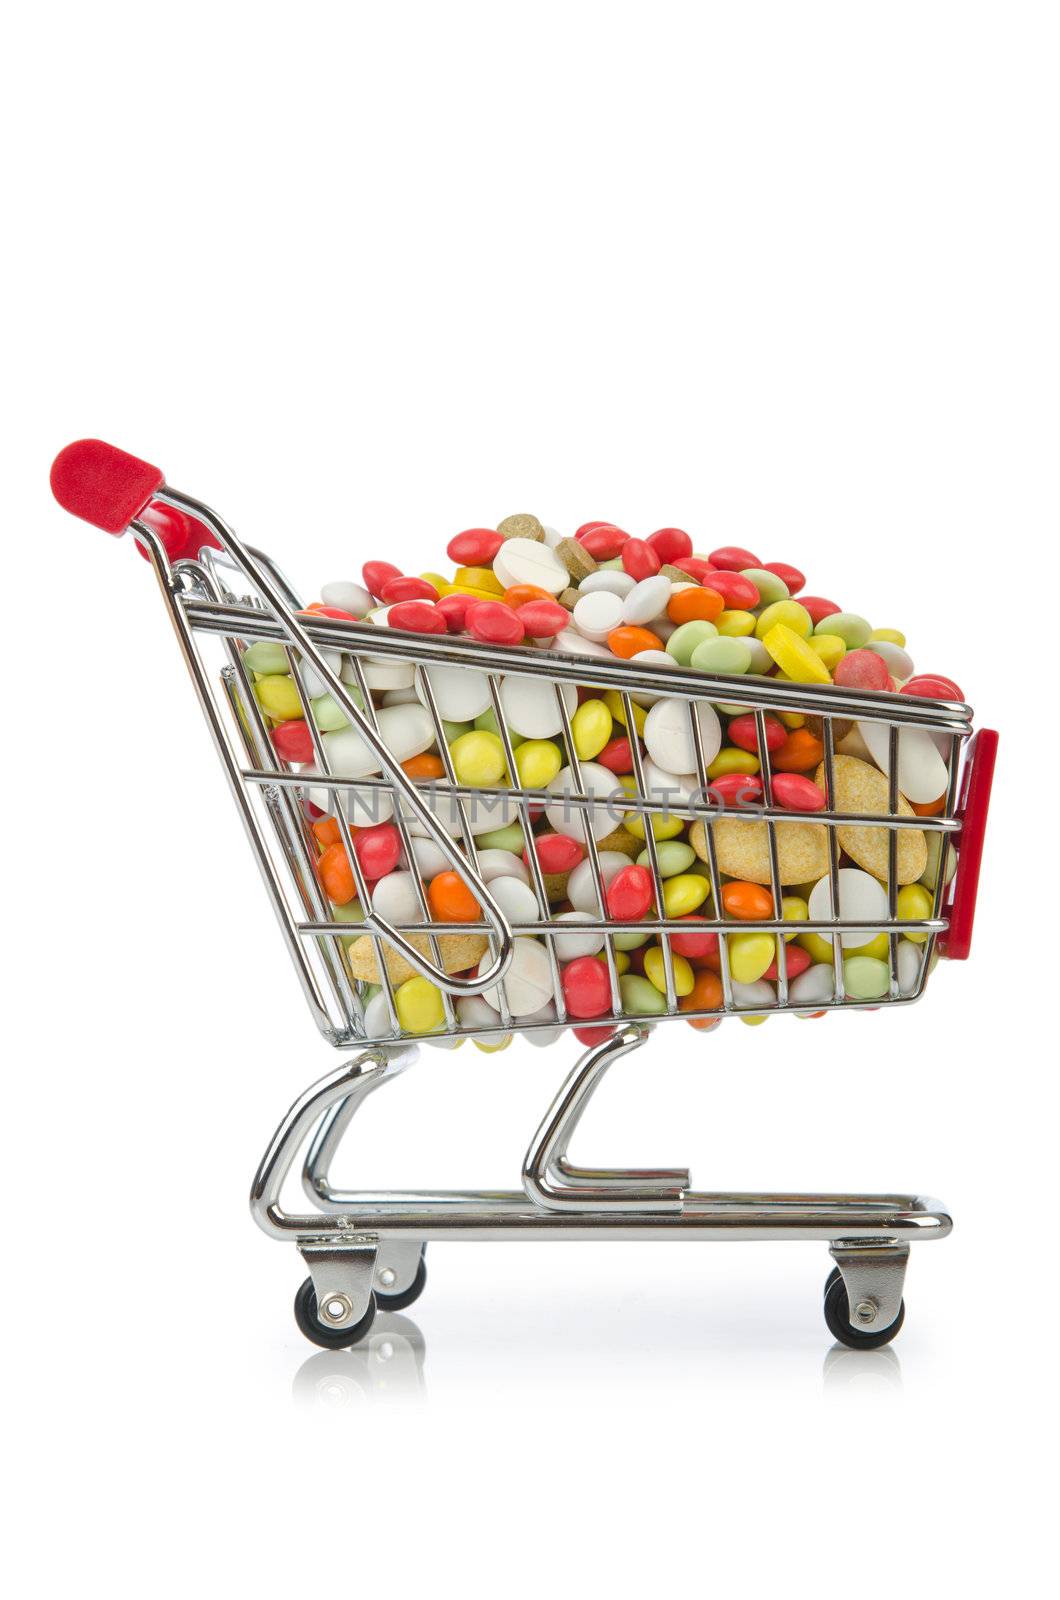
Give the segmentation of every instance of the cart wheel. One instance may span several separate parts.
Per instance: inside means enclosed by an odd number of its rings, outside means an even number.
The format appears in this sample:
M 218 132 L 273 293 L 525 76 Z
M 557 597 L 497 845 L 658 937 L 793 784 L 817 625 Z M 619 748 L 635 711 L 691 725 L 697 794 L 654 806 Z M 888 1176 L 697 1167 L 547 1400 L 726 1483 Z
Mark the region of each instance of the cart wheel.
M 391 1294 L 375 1289 L 375 1300 L 380 1311 L 394 1312 L 405 1309 L 419 1298 L 425 1288 L 427 1280 L 427 1272 L 425 1260 L 426 1244 L 422 1249 L 415 1276 L 412 1282 L 405 1290 Z
M 376 1313 L 375 1295 L 371 1297 L 367 1311 L 360 1321 L 351 1327 L 337 1328 L 323 1323 L 319 1318 L 316 1294 L 311 1277 L 307 1277 L 297 1291 L 294 1302 L 294 1315 L 299 1329 L 313 1343 L 325 1349 L 340 1350 L 356 1344 L 369 1332 Z
M 838 1266 L 834 1266 L 826 1279 L 823 1292 L 824 1296 L 826 1296 L 834 1283 L 840 1280 L 842 1275 Z
M 861 1330 L 852 1326 L 849 1320 L 849 1303 L 845 1285 L 837 1267 L 827 1283 L 824 1301 L 824 1317 L 829 1330 L 838 1342 L 854 1350 L 868 1350 L 880 1348 L 892 1341 L 902 1327 L 905 1313 L 904 1299 L 900 1304 L 897 1316 L 888 1327 L 878 1330 Z

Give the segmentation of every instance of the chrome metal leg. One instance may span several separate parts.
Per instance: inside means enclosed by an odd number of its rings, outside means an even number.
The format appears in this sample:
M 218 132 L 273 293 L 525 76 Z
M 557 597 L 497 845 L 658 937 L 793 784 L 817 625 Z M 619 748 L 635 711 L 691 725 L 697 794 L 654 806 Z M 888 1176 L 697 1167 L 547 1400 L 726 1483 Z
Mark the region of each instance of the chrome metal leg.
M 374 1243 L 341 1244 L 332 1240 L 327 1243 L 300 1242 L 299 1249 L 309 1270 L 317 1300 L 317 1316 L 324 1328 L 337 1331 L 355 1327 L 368 1312 L 371 1301 L 376 1265 L 377 1249 Z

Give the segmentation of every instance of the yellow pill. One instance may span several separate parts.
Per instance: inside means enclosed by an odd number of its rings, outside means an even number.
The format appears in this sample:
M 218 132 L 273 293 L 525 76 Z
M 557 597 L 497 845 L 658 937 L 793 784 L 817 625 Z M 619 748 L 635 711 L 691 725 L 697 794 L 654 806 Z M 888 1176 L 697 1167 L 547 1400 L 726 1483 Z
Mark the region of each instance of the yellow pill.
M 269 716 L 279 720 L 291 720 L 304 717 L 304 711 L 296 686 L 290 676 L 276 674 L 262 677 L 254 685 L 254 693 L 261 707 Z
M 415 1034 L 426 1034 L 443 1025 L 445 1017 L 441 992 L 433 983 L 421 976 L 416 976 L 399 985 L 395 992 L 395 1002 L 399 1023 L 405 1031 Z
M 662 885 L 664 914 L 667 919 L 675 919 L 694 911 L 708 898 L 710 891 L 710 885 L 708 880 L 695 874 L 680 874 L 664 881 Z
M 839 635 L 822 634 L 814 636 L 808 640 L 810 647 L 820 658 L 827 669 L 831 672 L 845 654 L 847 648 L 844 640 Z
M 855 948 L 850 948 L 844 951 L 844 958 L 851 956 L 865 956 L 876 960 L 887 961 L 889 957 L 889 940 L 886 933 L 880 932 L 865 944 Z
M 467 586 L 490 593 L 495 596 L 502 596 L 505 588 L 490 567 L 458 567 L 454 575 L 453 584 L 460 586 Z
M 496 592 L 473 586 L 453 583 L 446 586 L 445 594 L 459 594 L 482 600 L 495 601 L 499 598 Z
M 906 637 L 901 630 L 886 628 L 872 630 L 869 636 L 870 640 L 892 643 L 900 647 L 904 648 L 906 644 Z
M 777 601 L 767 606 L 759 613 L 755 627 L 755 636 L 762 641 L 766 634 L 774 625 L 783 624 L 789 627 L 802 638 L 808 638 L 813 632 L 813 622 L 808 610 L 795 600 L 789 599 Z
M 441 597 L 449 586 L 449 581 L 443 575 L 432 572 L 426 572 L 419 575 L 422 580 L 428 582 L 438 591 L 439 597 Z
M 665 963 L 662 948 L 654 947 L 645 953 L 644 962 L 645 974 L 653 985 L 665 995 L 666 989 Z M 690 993 L 694 985 L 694 973 L 689 961 L 676 954 L 672 954 L 672 962 L 675 992 L 678 997 L 682 997 Z
M 474 1038 L 473 1042 L 480 1051 L 487 1054 L 498 1053 L 508 1048 L 512 1042 L 512 1034 L 502 1036 L 496 1040 L 487 1041 Z
M 780 668 L 792 681 L 803 683 L 831 683 L 831 675 L 820 658 L 805 641 L 790 628 L 783 624 L 776 624 L 771 628 L 762 641 L 769 653 Z
M 558 746 L 551 740 L 532 740 L 522 742 L 515 751 L 515 762 L 520 782 L 527 788 L 543 789 L 556 777 L 562 766 L 562 755 Z
M 624 950 L 616 949 L 614 957 L 616 972 L 620 976 L 627 972 L 631 964 L 630 956 Z M 596 958 L 606 965 L 607 961 L 606 952 L 599 952 Z
M 769 1020 L 767 1016 L 761 1015 L 741 1015 L 739 1019 L 746 1025 L 754 1027 L 762 1024 Z
M 484 786 L 497 784 L 505 775 L 505 760 L 502 742 L 496 734 L 483 730 L 476 730 L 460 736 L 449 747 L 458 781 L 469 786 Z
M 896 902 L 896 914 L 901 921 L 921 921 L 931 918 L 933 903 L 928 890 L 919 884 L 910 884 L 899 889 Z M 919 944 L 926 942 L 929 933 L 922 931 L 909 931 L 904 935 L 911 941 Z
M 797 895 L 787 895 L 782 898 L 782 915 L 785 920 L 796 922 L 809 920 L 809 909 L 807 899 Z M 785 942 L 789 942 L 796 937 L 795 930 L 791 933 L 784 935 Z
M 713 621 L 719 635 L 730 637 L 743 637 L 751 634 L 755 631 L 756 618 L 750 611 L 738 610 L 723 610 Z
M 814 962 L 834 965 L 834 950 L 830 940 L 815 932 L 808 932 L 797 936 L 797 942 L 809 952 Z
M 611 738 L 613 723 L 612 713 L 603 700 L 592 698 L 579 705 L 570 722 L 577 756 L 582 760 L 591 760 L 602 751 Z
M 655 840 L 667 840 L 675 837 L 683 831 L 687 821 L 661 813 L 651 813 L 651 829 Z M 628 832 L 638 839 L 644 840 L 646 836 L 644 819 L 645 813 L 631 812 L 623 815 L 622 824 Z
M 727 943 L 730 971 L 733 979 L 740 983 L 752 983 L 761 978 L 775 958 L 776 951 L 774 934 L 758 932 L 749 932 L 727 936 Z
M 706 769 L 711 779 L 730 773 L 738 773 L 752 775 L 760 771 L 760 761 L 754 754 L 736 747 L 724 747 Z
M 791 712 L 785 712 L 781 711 L 776 713 L 780 721 L 790 730 L 794 730 L 804 726 L 806 719 L 804 714 Z
M 624 727 L 626 726 L 624 704 L 618 691 L 613 690 L 605 692 L 604 701 L 613 718 Z M 643 733 L 648 711 L 631 700 L 635 726 L 638 732 Z

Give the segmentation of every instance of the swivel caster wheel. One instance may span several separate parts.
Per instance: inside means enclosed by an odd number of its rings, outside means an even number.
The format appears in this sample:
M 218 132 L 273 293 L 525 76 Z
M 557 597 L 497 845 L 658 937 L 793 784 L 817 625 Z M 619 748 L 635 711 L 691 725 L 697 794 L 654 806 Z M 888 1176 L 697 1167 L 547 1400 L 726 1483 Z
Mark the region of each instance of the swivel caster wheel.
M 311 1277 L 307 1277 L 297 1292 L 294 1303 L 294 1314 L 297 1325 L 306 1338 L 323 1349 L 334 1350 L 344 1349 L 360 1342 L 370 1330 L 376 1314 L 376 1296 L 372 1294 L 366 1313 L 357 1323 L 340 1327 L 333 1326 L 320 1318 L 316 1294 Z
M 425 1288 L 427 1280 L 427 1272 L 425 1260 L 426 1245 L 423 1245 L 414 1279 L 404 1290 L 389 1294 L 377 1288 L 374 1292 L 378 1309 L 382 1311 L 395 1312 L 405 1309 L 419 1298 Z
M 902 1327 L 905 1313 L 904 1298 L 900 1304 L 898 1314 L 890 1325 L 882 1329 L 860 1328 L 851 1325 L 847 1291 L 839 1269 L 835 1268 L 826 1283 L 824 1301 L 824 1316 L 827 1327 L 836 1341 L 853 1350 L 873 1350 L 881 1347 L 893 1340 Z

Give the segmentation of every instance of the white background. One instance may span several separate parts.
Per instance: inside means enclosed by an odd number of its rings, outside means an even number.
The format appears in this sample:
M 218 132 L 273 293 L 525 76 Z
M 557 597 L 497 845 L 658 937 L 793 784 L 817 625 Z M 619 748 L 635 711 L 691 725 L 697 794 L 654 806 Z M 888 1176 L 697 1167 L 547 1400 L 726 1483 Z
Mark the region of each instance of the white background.
M 1056 674 L 1057 54 L 1053 7 L 1007 4 L 117 5 L 26 7 L 8 27 L 4 75 L 6 516 L 8 833 L 7 1272 L 6 1442 L 15 1460 L 17 1592 L 181 1593 L 436 1592 L 521 1595 L 552 1581 L 618 1592 L 945 1594 L 1025 1589 L 1045 1561 L 1046 1408 L 1054 1392 L 1055 950 L 1049 678 Z M 944 1195 L 958 1219 L 953 1237 L 913 1255 L 904 1332 L 890 1351 L 866 1357 L 831 1351 L 820 1313 L 823 1246 L 432 1246 L 429 1291 L 375 1354 L 313 1355 L 290 1316 L 301 1263 L 255 1230 L 245 1207 L 250 1175 L 280 1112 L 332 1060 L 304 1010 L 146 568 L 131 550 L 71 521 L 48 499 L 47 466 L 61 444 L 88 433 L 141 453 L 279 557 L 307 593 L 378 555 L 430 569 L 454 531 L 528 509 L 561 528 L 608 517 L 639 533 L 676 522 L 704 549 L 734 541 L 806 568 L 812 590 L 906 631 L 917 667 L 953 675 L 1003 742 L 972 962 L 939 969 L 922 1007 L 806 1024 L 663 1030 L 594 1105 L 579 1151 L 602 1160 L 688 1162 L 700 1186 L 920 1189 Z M 350 1152 L 351 1181 L 505 1185 L 572 1052 L 517 1046 L 504 1056 L 432 1053 L 374 1103 Z

